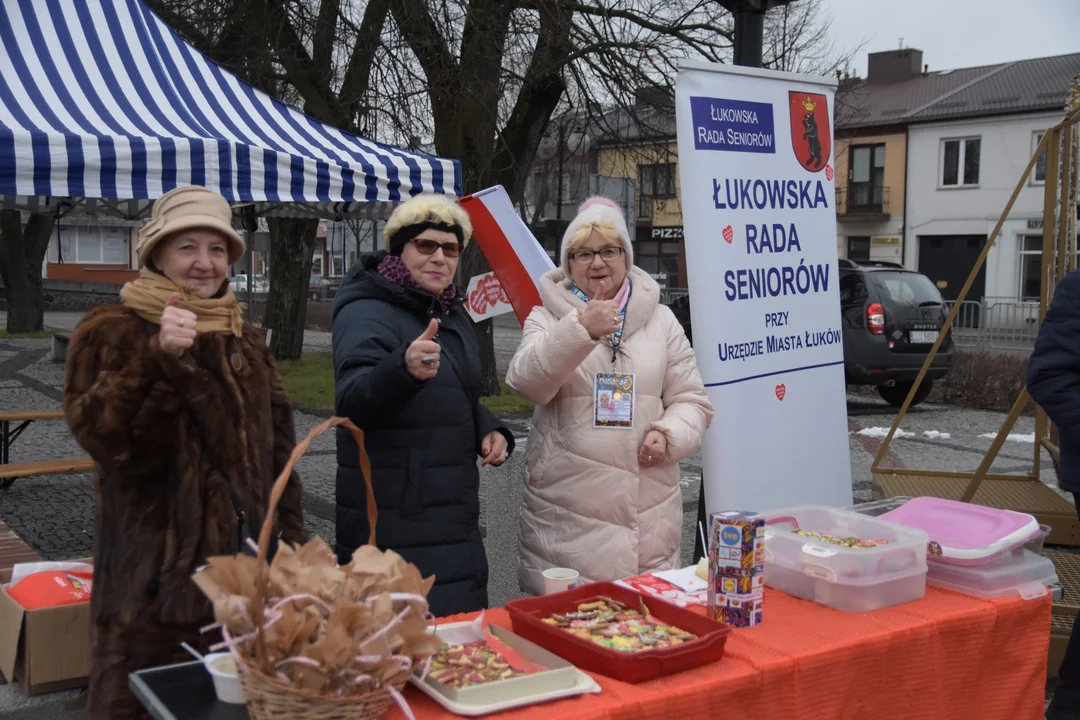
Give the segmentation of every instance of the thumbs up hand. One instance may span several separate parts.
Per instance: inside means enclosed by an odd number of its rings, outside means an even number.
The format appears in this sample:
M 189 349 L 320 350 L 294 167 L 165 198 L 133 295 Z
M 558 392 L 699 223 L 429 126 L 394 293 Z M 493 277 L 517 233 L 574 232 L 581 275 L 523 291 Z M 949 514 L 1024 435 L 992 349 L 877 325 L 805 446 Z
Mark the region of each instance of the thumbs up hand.
M 406 348 L 405 359 L 406 369 L 415 377 L 420 380 L 427 380 L 437 375 L 440 358 L 440 345 L 435 341 L 439 328 L 439 321 L 433 318 L 424 332 Z
M 174 293 L 170 297 L 161 317 L 160 324 L 159 346 L 163 352 L 178 357 L 185 351 L 192 347 L 197 333 L 196 328 L 197 318 L 195 314 L 182 308 L 179 295 Z
M 594 340 L 598 340 L 602 337 L 617 332 L 621 322 L 621 316 L 618 304 L 612 300 L 601 300 L 593 299 L 588 302 L 584 310 L 579 311 L 578 319 L 580 323 Z M 597 296 L 602 297 L 606 292 L 606 283 L 602 280 L 599 285 Z

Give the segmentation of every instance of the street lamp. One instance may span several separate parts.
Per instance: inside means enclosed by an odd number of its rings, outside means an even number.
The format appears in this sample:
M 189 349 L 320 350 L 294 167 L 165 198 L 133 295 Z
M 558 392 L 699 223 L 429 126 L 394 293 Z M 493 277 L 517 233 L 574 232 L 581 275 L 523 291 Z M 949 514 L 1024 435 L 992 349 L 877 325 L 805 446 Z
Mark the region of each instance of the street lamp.
M 734 15 L 734 65 L 750 67 L 762 67 L 763 25 L 765 13 L 770 9 L 789 4 L 795 0 L 718 0 L 719 4 Z

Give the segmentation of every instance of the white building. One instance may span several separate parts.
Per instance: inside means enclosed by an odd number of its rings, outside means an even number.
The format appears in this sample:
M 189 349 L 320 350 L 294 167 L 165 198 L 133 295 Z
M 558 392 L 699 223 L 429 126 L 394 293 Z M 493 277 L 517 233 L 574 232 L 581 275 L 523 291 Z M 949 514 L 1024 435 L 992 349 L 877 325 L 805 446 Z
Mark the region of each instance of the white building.
M 909 159 L 907 179 L 908 209 L 905 230 L 905 266 L 925 272 L 940 285 L 946 297 L 955 296 L 968 276 L 1046 129 L 1060 121 L 1061 112 L 966 119 L 909 127 Z M 1024 185 L 1011 212 L 988 255 L 984 272 L 978 277 L 967 297 L 973 301 L 988 298 L 1038 302 L 1046 161 L 1040 160 Z
M 1070 83 L 1080 72 L 1080 53 L 980 68 L 979 76 L 908 115 L 908 153 L 904 234 L 904 265 L 928 275 L 938 286 L 947 300 L 955 299 L 974 266 L 1046 129 L 1062 119 Z M 1046 162 L 1045 153 L 1025 180 L 1019 196 L 967 297 L 986 321 L 1000 313 L 994 325 L 1037 325 Z

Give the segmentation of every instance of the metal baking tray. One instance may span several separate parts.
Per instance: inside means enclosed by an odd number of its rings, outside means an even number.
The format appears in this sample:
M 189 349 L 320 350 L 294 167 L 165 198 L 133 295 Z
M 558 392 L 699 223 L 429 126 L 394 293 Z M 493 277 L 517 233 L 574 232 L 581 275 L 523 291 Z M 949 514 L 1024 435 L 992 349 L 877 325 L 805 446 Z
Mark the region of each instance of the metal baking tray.
M 600 687 L 591 677 L 563 659 L 499 626 L 490 625 L 489 630 L 499 640 L 547 670 L 524 676 L 456 689 L 429 678 L 421 679 L 419 670 L 410 678 L 411 683 L 449 711 L 462 716 L 478 716 L 589 693 L 600 693 Z M 465 622 L 439 625 L 434 628 L 435 635 L 445 635 L 473 624 Z

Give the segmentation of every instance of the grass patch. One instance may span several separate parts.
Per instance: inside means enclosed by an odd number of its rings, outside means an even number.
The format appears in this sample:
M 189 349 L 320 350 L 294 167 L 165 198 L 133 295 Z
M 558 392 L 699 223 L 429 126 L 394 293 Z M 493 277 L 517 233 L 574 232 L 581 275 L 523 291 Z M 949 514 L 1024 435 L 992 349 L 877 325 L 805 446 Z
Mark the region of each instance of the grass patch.
M 284 361 L 279 363 L 279 371 L 286 389 L 295 404 L 308 408 L 329 411 L 334 411 L 334 370 L 330 353 L 308 352 L 296 361 Z M 498 416 L 531 414 L 534 405 L 500 381 L 502 394 L 482 398 L 481 402 Z
M 0 339 L 30 339 L 51 338 L 55 331 L 51 330 L 45 330 L 26 333 L 10 333 L 5 329 L 0 329 Z
M 481 402 L 494 414 L 501 417 L 512 415 L 528 415 L 533 412 L 534 404 L 507 386 L 504 380 L 500 380 L 501 395 L 482 397 Z
M 279 371 L 286 389 L 293 402 L 307 408 L 329 411 L 334 410 L 334 372 L 331 354 L 312 352 L 303 354 L 299 360 L 279 362 Z

